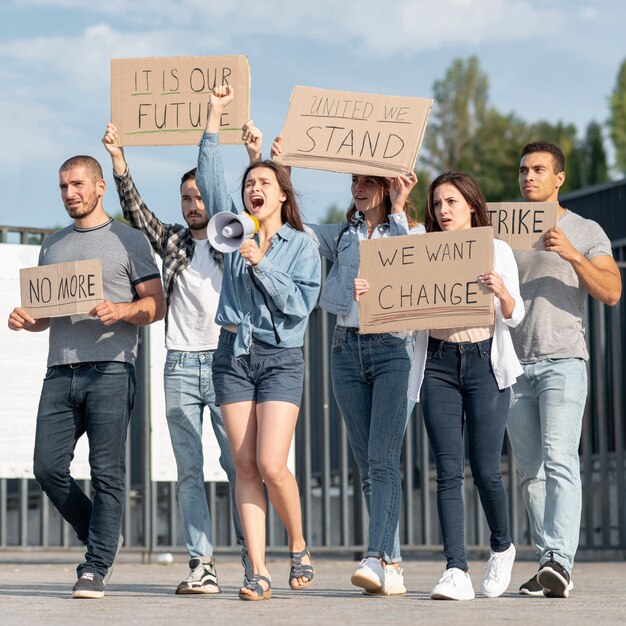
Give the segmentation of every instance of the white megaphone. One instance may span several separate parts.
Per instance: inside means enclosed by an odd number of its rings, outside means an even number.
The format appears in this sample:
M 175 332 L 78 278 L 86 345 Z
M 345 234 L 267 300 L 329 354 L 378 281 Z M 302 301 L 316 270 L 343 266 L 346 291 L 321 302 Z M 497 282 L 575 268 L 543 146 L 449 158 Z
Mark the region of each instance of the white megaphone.
M 257 219 L 246 212 L 240 214 L 236 214 L 227 211 L 223 211 L 215 214 L 208 223 L 207 232 L 207 238 L 212 247 L 221 252 L 226 253 L 230 253 L 239 249 L 244 240 L 253 236 L 257 231 L 259 227 L 259 223 Z

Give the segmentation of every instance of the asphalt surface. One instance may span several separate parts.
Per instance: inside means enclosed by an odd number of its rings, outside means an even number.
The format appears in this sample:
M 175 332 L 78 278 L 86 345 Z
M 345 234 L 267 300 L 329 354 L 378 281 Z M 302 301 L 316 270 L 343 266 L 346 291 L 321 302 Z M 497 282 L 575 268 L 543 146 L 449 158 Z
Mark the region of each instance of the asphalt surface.
M 481 597 L 466 602 L 434 601 L 429 598 L 429 591 L 443 573 L 443 561 L 408 559 L 403 563 L 407 594 L 396 597 L 364 596 L 349 582 L 356 563 L 348 559 L 314 557 L 315 583 L 305 591 L 291 591 L 288 586 L 288 561 L 284 557 L 267 559 L 273 578 L 273 599 L 260 602 L 241 602 L 236 595 L 243 572 L 236 556 L 218 555 L 217 568 L 222 592 L 216 595 L 176 596 L 173 591 L 189 570 L 183 554 L 175 555 L 173 564 L 147 563 L 140 554 L 120 552 L 104 599 L 73 600 L 70 593 L 76 578 L 75 567 L 80 556 L 77 552 L 0 551 L 0 624 L 116 624 L 193 624 L 197 621 L 232 626 L 240 624 L 293 624 L 299 626 L 323 624 L 461 624 L 465 625 L 515 623 L 542 624 L 626 624 L 626 562 L 577 563 L 573 576 L 575 588 L 567 599 L 520 596 L 516 589 L 536 571 L 536 564 L 529 561 L 516 561 L 509 590 L 497 600 Z M 479 590 L 484 563 L 472 560 L 470 567 L 474 589 Z

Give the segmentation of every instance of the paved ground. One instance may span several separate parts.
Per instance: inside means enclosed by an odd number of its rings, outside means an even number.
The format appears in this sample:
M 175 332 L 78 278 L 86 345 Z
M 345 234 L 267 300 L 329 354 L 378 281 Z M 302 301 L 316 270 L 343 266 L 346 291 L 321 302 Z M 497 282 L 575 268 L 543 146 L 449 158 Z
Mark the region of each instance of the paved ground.
M 355 564 L 351 560 L 316 558 L 316 583 L 306 591 L 294 592 L 287 587 L 288 565 L 285 558 L 272 558 L 267 562 L 274 578 L 274 598 L 264 602 L 241 602 L 236 595 L 242 572 L 236 557 L 219 556 L 218 571 L 223 592 L 215 596 L 175 596 L 172 591 L 187 572 L 186 559 L 178 554 L 173 565 L 145 564 L 138 554 L 121 552 L 104 600 L 72 600 L 70 595 L 75 579 L 76 552 L 0 552 L 0 624 L 46 625 L 88 623 L 101 624 L 190 624 L 199 619 L 216 625 L 293 624 L 297 626 L 324 624 L 438 624 L 481 624 L 521 623 L 536 624 L 626 624 L 626 562 L 578 563 L 574 575 L 575 589 L 568 599 L 531 598 L 517 595 L 517 587 L 534 573 L 536 566 L 531 562 L 516 562 L 510 590 L 499 599 L 478 598 L 469 602 L 446 602 L 429 600 L 429 591 L 441 574 L 442 561 L 408 560 L 404 563 L 405 582 L 409 592 L 404 596 L 391 598 L 363 596 L 348 582 Z M 479 589 L 483 566 L 481 562 L 472 562 L 470 568 L 475 589 Z

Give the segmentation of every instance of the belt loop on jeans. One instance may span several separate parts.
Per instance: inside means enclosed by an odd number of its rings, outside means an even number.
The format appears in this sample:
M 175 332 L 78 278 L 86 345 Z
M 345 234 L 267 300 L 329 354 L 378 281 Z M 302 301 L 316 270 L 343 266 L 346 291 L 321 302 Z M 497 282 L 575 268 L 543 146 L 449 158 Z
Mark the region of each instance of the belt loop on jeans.
M 344 332 L 349 333 L 359 333 L 360 329 L 357 327 L 350 327 L 337 325 L 336 328 L 339 329 Z
M 437 339 L 438 343 L 437 356 L 438 358 L 442 358 L 443 346 L 444 348 L 445 341 L 440 339 Z

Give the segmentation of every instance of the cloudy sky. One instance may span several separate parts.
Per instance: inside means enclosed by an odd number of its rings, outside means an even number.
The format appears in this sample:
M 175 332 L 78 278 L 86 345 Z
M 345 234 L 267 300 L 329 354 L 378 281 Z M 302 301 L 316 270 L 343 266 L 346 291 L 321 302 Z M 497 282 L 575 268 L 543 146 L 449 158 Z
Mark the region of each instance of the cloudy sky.
M 441 79 L 454 58 L 476 54 L 490 81 L 490 102 L 502 112 L 514 112 L 527 121 L 573 122 L 582 130 L 591 119 L 603 122 L 608 118 L 608 99 L 622 61 L 626 58 L 626 4 L 621 0 L 549 0 L 539 3 L 522 0 L 397 0 L 385 3 L 372 0 L 258 0 L 209 1 L 205 0 L 111 0 L 89 3 L 79 0 L 2 0 L 0 7 L 0 109 L 2 148 L 0 152 L 0 225 L 51 227 L 69 223 L 58 196 L 58 165 L 72 154 L 90 153 L 104 163 L 109 187 L 104 204 L 111 214 L 119 210 L 107 155 L 99 141 L 109 117 L 109 59 L 129 57 L 246 54 L 250 61 L 252 80 L 251 112 L 256 123 L 263 129 L 267 148 L 282 126 L 292 88 L 295 84 L 394 95 L 432 97 L 433 81 Z M 193 147 L 128 147 L 127 159 L 146 202 L 165 221 L 180 221 L 178 186 L 181 173 L 194 166 L 198 151 Z M 342 207 L 349 203 L 349 180 L 346 175 L 300 170 L 293 175 L 308 220 L 318 219 L 333 202 Z M 246 158 L 240 145 L 224 147 L 228 184 L 235 193 Z

